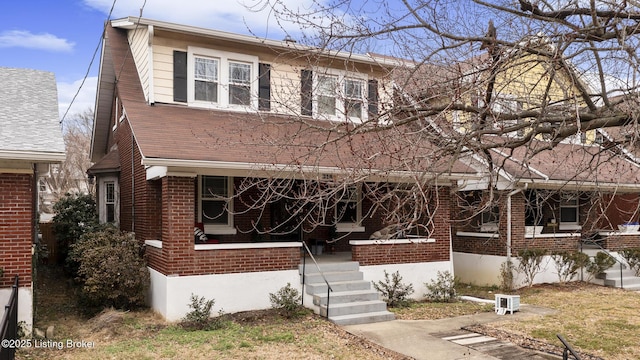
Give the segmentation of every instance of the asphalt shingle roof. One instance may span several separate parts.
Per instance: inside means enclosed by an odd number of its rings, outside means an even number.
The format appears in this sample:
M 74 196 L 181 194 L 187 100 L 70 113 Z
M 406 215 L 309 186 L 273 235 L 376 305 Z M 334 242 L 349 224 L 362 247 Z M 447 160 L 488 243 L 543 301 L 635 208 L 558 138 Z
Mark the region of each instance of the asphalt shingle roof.
M 64 154 L 65 148 L 59 123 L 57 89 L 54 73 L 35 70 L 0 67 L 0 120 L 0 151 L 39 152 Z

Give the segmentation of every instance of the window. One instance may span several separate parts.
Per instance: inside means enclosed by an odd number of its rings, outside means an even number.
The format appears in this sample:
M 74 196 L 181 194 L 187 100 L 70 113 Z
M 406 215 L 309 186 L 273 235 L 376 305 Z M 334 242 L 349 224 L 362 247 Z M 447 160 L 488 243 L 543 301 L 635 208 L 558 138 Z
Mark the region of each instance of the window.
M 250 106 L 251 90 L 251 64 L 230 62 L 229 65 L 229 100 L 230 104 L 241 105 Z
M 481 232 L 493 232 L 498 230 L 499 219 L 500 209 L 498 206 L 492 206 L 490 209 L 486 210 L 481 213 Z
M 338 223 L 359 223 L 358 208 L 358 188 L 354 186 L 351 187 L 348 187 L 344 190 L 339 192 L 337 199 L 336 208 L 336 219 Z
M 341 121 L 348 120 L 359 122 L 367 120 L 369 116 L 377 116 L 378 98 L 378 82 L 374 80 L 367 80 L 366 76 L 333 69 L 323 69 L 319 71 L 301 70 L 301 114 L 334 121 Z
M 560 207 L 560 226 L 567 225 L 578 225 L 579 221 L 579 209 L 578 198 L 572 199 L 565 199 L 561 200 Z
M 218 102 L 218 87 L 219 81 L 218 76 L 219 60 L 199 57 L 194 57 L 194 96 L 196 101 L 206 101 L 216 103 Z
M 43 193 L 46 192 L 47 192 L 47 186 L 46 181 L 44 178 L 40 178 L 38 182 L 39 192 Z
M 363 81 L 359 80 L 349 79 L 345 79 L 344 82 L 345 106 L 345 112 L 349 118 L 353 118 L 362 119 L 363 115 L 362 108 L 363 110 Z
M 199 186 L 200 199 L 199 206 L 200 208 L 199 221 L 203 223 L 205 227 L 205 232 L 211 234 L 231 234 L 235 233 L 233 228 L 232 205 L 232 178 L 217 176 L 201 176 Z
M 116 199 L 115 194 L 115 181 L 109 181 L 104 183 L 104 189 L 105 195 L 104 197 L 106 213 L 105 214 L 106 218 L 106 222 L 111 223 L 115 222 L 115 203 Z
M 258 67 L 258 58 L 254 56 L 194 47 L 189 47 L 187 55 L 187 102 L 191 105 L 216 108 L 231 108 L 246 109 L 250 107 L 258 109 L 259 90 Z
M 98 179 L 98 190 L 99 196 L 98 207 L 100 223 L 113 223 L 117 225 L 119 222 L 119 193 L 118 180 L 116 176 L 105 176 Z

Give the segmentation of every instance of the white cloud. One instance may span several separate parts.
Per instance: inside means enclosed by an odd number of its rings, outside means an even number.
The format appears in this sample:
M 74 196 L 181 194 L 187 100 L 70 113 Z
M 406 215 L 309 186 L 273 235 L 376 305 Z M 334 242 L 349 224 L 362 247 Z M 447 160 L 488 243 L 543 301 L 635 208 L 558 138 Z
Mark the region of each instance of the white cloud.
M 67 82 L 57 82 L 58 93 L 59 113 L 61 120 L 66 111 L 67 113 L 65 119 L 69 119 L 74 114 L 82 113 L 87 110 L 94 108 L 97 83 L 97 77 L 88 77 L 85 81 L 75 100 L 73 98 L 80 87 L 82 83 L 82 79 L 75 81 L 71 83 Z M 73 100 L 73 103 L 69 109 L 69 106 Z
M 320 2 L 311 0 L 281 0 L 277 1 L 255 0 L 226 0 L 222 6 L 220 1 L 184 0 L 179 1 L 171 0 L 147 1 L 142 13 L 142 17 L 151 19 L 239 33 L 252 33 L 256 35 L 276 39 L 285 32 L 297 34 L 301 31 L 299 26 L 295 23 L 278 20 L 272 10 L 270 4 L 274 2 L 279 9 L 285 8 L 294 11 L 306 12 Z M 118 18 L 128 16 L 139 16 L 144 0 L 119 2 L 113 11 L 112 18 Z M 111 6 L 113 0 L 84 0 L 85 4 L 107 14 Z
M 0 32 L 0 47 L 19 47 L 23 48 L 62 52 L 67 52 L 72 51 L 75 44 L 67 40 L 48 33 L 38 34 L 33 34 L 28 31 L 18 30 Z

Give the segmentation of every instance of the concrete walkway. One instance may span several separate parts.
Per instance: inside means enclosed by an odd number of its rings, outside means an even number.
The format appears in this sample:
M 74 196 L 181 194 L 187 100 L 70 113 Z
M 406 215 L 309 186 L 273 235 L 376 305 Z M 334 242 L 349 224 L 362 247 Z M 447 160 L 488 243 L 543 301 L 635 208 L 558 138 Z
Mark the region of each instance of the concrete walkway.
M 476 336 L 472 333 L 466 334 L 460 330 L 462 327 L 499 321 L 519 319 L 532 316 L 541 316 L 551 314 L 554 310 L 523 304 L 515 314 L 499 315 L 492 312 L 437 320 L 398 320 L 367 324 L 344 326 L 345 330 L 353 334 L 367 339 L 386 348 L 418 360 L 427 359 L 449 360 L 460 359 L 474 360 L 503 359 L 548 359 L 553 357 L 542 356 L 536 352 L 520 348 L 512 344 L 483 336 Z

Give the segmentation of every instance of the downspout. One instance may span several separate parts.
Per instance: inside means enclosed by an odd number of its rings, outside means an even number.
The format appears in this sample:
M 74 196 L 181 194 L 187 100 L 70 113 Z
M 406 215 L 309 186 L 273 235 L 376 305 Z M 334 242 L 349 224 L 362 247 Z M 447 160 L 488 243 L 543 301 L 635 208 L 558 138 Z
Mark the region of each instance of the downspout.
M 517 194 L 527 189 L 528 185 L 526 182 L 524 188 L 516 189 L 510 192 L 507 196 L 507 260 L 508 264 L 511 260 L 512 254 L 512 211 L 511 206 L 512 208 L 511 202 L 512 196 Z

